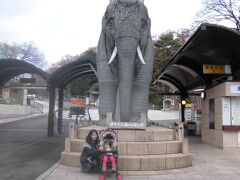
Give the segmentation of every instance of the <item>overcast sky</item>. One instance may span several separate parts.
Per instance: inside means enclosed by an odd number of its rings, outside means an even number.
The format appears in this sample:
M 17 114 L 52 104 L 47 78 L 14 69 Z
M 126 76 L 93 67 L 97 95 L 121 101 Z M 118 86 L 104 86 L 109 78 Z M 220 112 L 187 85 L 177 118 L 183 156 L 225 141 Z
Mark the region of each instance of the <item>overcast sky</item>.
M 101 19 L 110 0 L 0 0 L 0 41 L 11 43 L 11 42 L 15 42 L 19 43 L 33 41 L 40 51 L 44 53 L 49 65 L 60 60 L 66 54 L 74 55 L 82 53 L 90 47 L 98 46 L 97 45 L 101 29 Z M 189 27 L 196 13 L 201 7 L 201 0 L 145 0 L 145 4 L 147 7 L 152 23 L 151 35 L 158 35 L 169 30 L 177 30 Z

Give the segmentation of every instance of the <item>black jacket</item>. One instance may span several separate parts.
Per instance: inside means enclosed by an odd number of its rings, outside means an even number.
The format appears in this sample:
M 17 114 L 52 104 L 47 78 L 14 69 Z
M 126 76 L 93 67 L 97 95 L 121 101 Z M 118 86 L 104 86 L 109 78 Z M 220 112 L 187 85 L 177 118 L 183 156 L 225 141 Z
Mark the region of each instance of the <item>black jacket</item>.
M 98 160 L 98 143 L 97 141 L 95 142 L 89 143 L 85 142 L 83 146 L 83 149 L 80 159 L 81 164 L 84 166 L 84 165 L 87 161 L 87 160 L 90 156 L 91 160 L 95 159 L 93 160 Z

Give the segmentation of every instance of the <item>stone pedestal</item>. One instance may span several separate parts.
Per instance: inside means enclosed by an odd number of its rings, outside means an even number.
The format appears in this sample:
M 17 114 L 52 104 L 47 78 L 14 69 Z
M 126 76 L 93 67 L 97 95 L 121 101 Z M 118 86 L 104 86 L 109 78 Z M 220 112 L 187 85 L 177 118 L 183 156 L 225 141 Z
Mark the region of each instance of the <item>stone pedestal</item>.
M 115 130 L 117 134 L 118 148 L 119 157 L 118 160 L 118 166 L 120 171 L 137 172 L 144 171 L 150 172 L 150 171 L 154 173 L 155 171 L 182 168 L 188 167 L 192 165 L 192 156 L 188 152 L 188 141 L 184 139 L 181 141 L 175 138 L 174 130 L 165 128 L 157 127 L 148 127 L 144 130 Z M 73 139 L 71 139 L 71 143 L 68 142 L 69 139 L 67 137 L 66 143 L 70 144 L 70 147 L 66 146 L 66 150 L 62 153 L 61 164 L 68 166 L 80 167 L 80 158 L 81 152 L 83 148 L 83 144 L 88 133 L 90 129 L 97 129 L 99 132 L 104 129 L 103 127 L 95 126 L 88 127 L 78 128 L 77 137 Z M 69 149 L 71 150 L 69 153 Z

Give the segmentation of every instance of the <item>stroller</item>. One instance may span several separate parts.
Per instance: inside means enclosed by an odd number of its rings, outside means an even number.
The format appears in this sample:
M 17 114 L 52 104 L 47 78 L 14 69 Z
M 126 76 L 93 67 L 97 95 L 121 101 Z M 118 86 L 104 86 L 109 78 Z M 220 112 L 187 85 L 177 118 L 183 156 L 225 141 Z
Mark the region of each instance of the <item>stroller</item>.
M 111 149 L 109 148 L 102 148 L 104 149 L 100 151 L 99 163 L 100 171 L 100 180 L 105 180 L 106 176 L 106 174 L 111 173 L 116 173 L 116 176 L 117 180 L 122 180 L 122 176 L 118 171 L 118 156 L 117 139 L 116 132 L 110 129 L 103 129 L 105 130 L 101 131 L 99 135 L 100 145 L 101 146 L 103 147 L 105 144 L 110 145 Z M 106 166 L 104 172 L 103 169 L 104 164 L 103 166 L 104 156 L 105 158 L 107 157 L 108 159 L 106 164 L 104 165 Z M 110 159 L 113 158 L 114 156 L 115 162 L 115 167 L 114 171 L 112 171 L 113 167 L 112 162 Z

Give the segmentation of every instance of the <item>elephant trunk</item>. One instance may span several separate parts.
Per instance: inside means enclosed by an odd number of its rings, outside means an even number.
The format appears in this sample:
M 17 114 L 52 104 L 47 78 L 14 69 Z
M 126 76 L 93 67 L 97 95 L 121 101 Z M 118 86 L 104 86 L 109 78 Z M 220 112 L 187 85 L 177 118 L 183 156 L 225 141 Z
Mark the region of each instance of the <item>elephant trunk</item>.
M 138 41 L 136 38 L 130 37 L 123 37 L 125 38 L 120 38 L 116 41 L 118 52 L 118 58 L 119 78 L 119 85 L 120 105 L 120 113 L 121 121 L 130 121 L 131 112 L 132 108 L 132 90 L 133 86 L 134 70 L 136 55 L 137 53 Z

